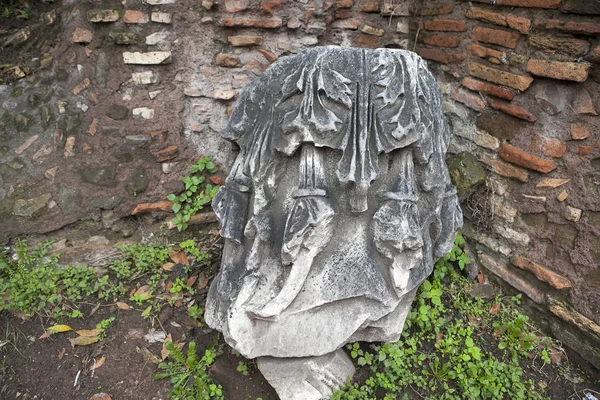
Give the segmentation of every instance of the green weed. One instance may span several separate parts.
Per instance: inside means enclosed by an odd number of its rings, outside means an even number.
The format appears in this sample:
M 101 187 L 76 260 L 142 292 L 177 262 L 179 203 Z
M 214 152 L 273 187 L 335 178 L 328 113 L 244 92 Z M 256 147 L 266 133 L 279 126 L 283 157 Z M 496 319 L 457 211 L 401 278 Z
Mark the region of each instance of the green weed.
M 166 197 L 173 202 L 172 210 L 175 214 L 173 221 L 179 231 L 187 229 L 190 218 L 197 213 L 207 205 L 211 203 L 212 199 L 217 193 L 219 189 L 218 185 L 205 184 L 206 178 L 205 173 L 207 172 L 212 174 L 218 171 L 215 164 L 211 161 L 211 157 L 202 157 L 190 168 L 190 176 L 186 176 L 181 179 L 185 185 L 185 191 L 179 195 L 170 194 Z
M 170 378 L 173 387 L 169 393 L 170 400 L 198 400 L 223 399 L 222 387 L 212 381 L 208 374 L 208 369 L 214 362 L 220 351 L 213 347 L 212 349 L 206 349 L 202 358 L 198 359 L 195 342 L 190 342 L 188 346 L 187 354 L 185 354 L 170 341 L 165 344 L 166 349 L 170 352 L 168 357 L 172 361 L 163 362 L 158 366 L 163 372 L 153 376 L 155 380 Z
M 350 382 L 332 396 L 333 400 L 383 399 L 388 400 L 408 397 L 408 392 L 415 392 L 419 398 L 444 400 L 457 399 L 487 399 L 504 398 L 528 400 L 544 399 L 543 390 L 530 379 L 525 379 L 519 361 L 531 352 L 536 352 L 545 363 L 549 362 L 548 350 L 552 340 L 539 338 L 527 323 L 527 319 L 508 304 L 490 310 L 492 306 L 480 299 L 473 299 L 465 293 L 464 288 L 469 282 L 457 272 L 471 261 L 461 248 L 465 240 L 458 234 L 451 252 L 437 262 L 433 274 L 420 288 L 407 318 L 401 340 L 393 343 L 362 345 L 355 342 L 347 346 L 351 356 L 359 366 L 368 366 L 370 375 L 362 382 Z M 499 358 L 483 347 L 486 340 L 494 340 L 494 332 L 503 356 Z

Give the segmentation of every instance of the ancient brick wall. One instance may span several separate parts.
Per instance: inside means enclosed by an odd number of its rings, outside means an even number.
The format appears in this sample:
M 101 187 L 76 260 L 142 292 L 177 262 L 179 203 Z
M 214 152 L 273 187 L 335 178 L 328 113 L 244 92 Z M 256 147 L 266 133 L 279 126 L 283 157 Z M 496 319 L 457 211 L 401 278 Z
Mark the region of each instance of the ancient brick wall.
M 600 104 L 600 0 L 375 0 L 226 0 L 222 2 L 186 0 L 66 1 L 28 32 L 15 32 L 3 46 L 30 46 L 36 31 L 60 27 L 58 39 L 49 47 L 38 37 L 39 59 L 25 60 L 13 71 L 15 84 L 0 87 L 1 127 L 0 228 L 2 240 L 26 234 L 56 231 L 64 227 L 93 224 L 130 236 L 139 226 L 164 218 L 169 207 L 165 194 L 182 190 L 179 179 L 200 154 L 211 155 L 226 166 L 232 149 L 218 135 L 237 96 L 250 79 L 261 74 L 275 59 L 315 45 L 404 48 L 417 51 L 430 65 L 445 96 L 444 108 L 454 135 L 449 151 L 473 155 L 488 173 L 486 182 L 465 198 L 465 202 L 478 200 L 480 215 L 467 211 L 465 234 L 476 246 L 478 262 L 492 275 L 524 293 L 552 333 L 600 368 L 600 124 L 597 114 Z M 150 204 L 144 214 L 132 215 L 139 204 Z

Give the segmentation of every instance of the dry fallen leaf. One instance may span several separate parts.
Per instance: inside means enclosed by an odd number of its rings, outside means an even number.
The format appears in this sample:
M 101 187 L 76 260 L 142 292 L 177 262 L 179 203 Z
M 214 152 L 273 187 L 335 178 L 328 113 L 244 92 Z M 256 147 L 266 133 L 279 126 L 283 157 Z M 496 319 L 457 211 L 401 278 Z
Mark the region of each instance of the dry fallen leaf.
M 189 278 L 186 283 L 188 287 L 192 287 L 198 278 L 198 276 L 196 275 Z
M 130 310 L 130 306 L 127 304 L 123 302 L 116 302 L 117 307 L 123 310 Z
M 472 325 L 478 326 L 479 324 L 479 322 L 477 318 L 472 316 L 469 314 L 467 314 L 467 317 L 469 321 Z
M 97 328 L 96 329 L 86 330 L 79 330 L 75 332 L 80 336 L 87 337 L 93 337 L 98 335 L 102 330 Z
M 483 270 L 480 270 L 477 276 L 477 279 L 479 283 L 483 283 L 485 282 L 485 278 Z
M 179 264 L 183 264 L 187 266 L 190 266 L 189 261 L 186 255 L 182 252 L 178 252 L 172 249 L 169 252 L 169 256 L 174 263 Z
M 197 284 L 197 288 L 200 290 L 205 289 L 203 288 L 207 287 L 209 281 L 209 277 L 203 272 L 199 275 L 198 283 Z
M 153 297 L 150 293 L 150 286 L 148 285 L 143 285 L 135 291 L 134 295 L 136 295 L 138 299 L 142 301 L 148 300 Z
M 93 371 L 99 368 L 105 363 L 106 359 L 106 357 L 102 357 L 93 365 L 89 367 L 90 371 Z
M 561 360 L 561 352 L 558 350 L 553 348 L 550 353 L 550 358 L 552 363 L 555 364 L 560 364 Z
M 493 315 L 499 312 L 500 310 L 500 303 L 496 303 L 490 308 L 489 313 Z
M 173 268 L 176 264 L 172 262 L 168 262 L 164 264 L 161 267 L 164 271 L 168 272 L 172 271 Z
M 70 338 L 69 340 L 72 346 L 81 345 L 89 345 L 98 342 L 101 338 L 97 336 L 90 337 L 81 336 L 74 338 Z
M 58 357 L 59 361 L 60 359 L 61 361 L 64 356 L 66 352 L 66 348 L 62 348 L 62 349 L 59 354 Z
M 170 352 L 166 347 L 166 343 L 171 342 L 172 342 L 172 337 L 170 333 L 169 333 L 165 339 L 165 340 L 162 346 L 161 352 L 161 356 L 162 360 L 165 360 L 168 356 Z
M 157 364 L 160 364 L 161 362 L 160 358 L 159 358 L 150 352 L 147 348 L 143 347 L 136 347 L 136 350 L 142 357 L 146 362 Z
M 51 334 L 70 331 L 74 330 L 69 326 L 67 325 L 55 325 L 48 328 L 47 331 L 51 333 Z

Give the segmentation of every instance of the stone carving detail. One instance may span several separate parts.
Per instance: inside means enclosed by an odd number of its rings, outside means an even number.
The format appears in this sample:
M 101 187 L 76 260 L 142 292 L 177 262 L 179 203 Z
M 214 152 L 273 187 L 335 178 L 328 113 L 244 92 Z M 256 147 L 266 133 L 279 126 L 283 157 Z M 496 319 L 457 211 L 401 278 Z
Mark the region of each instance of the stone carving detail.
M 222 136 L 238 144 L 240 152 L 223 187 L 212 204 L 222 225 L 221 235 L 226 239 L 220 273 L 210 287 L 205 317 L 208 325 L 223 332 L 227 342 L 248 358 L 269 357 L 269 374 L 273 375 L 273 357 L 281 362 L 293 357 L 317 357 L 330 354 L 352 341 L 397 341 L 417 287 L 431 272 L 435 261 L 450 250 L 456 231 L 462 223 L 462 215 L 444 160 L 449 138 L 438 87 L 422 59 L 412 52 L 386 49 L 373 50 L 325 47 L 308 50 L 296 56 L 279 59 L 264 75 L 250 83 L 238 101 Z M 328 387 L 323 379 L 315 387 Z M 277 388 L 280 395 L 291 391 Z M 317 390 L 324 397 L 328 390 Z M 340 359 L 339 351 L 332 360 Z

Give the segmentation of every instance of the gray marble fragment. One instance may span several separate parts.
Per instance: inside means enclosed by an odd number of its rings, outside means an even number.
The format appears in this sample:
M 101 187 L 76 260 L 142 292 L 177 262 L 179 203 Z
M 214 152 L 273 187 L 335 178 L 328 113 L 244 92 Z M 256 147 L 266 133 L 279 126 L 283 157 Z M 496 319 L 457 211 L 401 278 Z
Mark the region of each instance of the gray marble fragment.
M 443 115 L 440 91 L 424 61 L 413 52 L 400 50 L 321 47 L 277 60 L 261 77 L 251 81 L 242 94 L 222 135 L 239 146 L 239 152 L 227 179 L 213 203 L 225 240 L 221 270 L 209 289 L 205 317 L 208 325 L 223 332 L 226 341 L 247 358 L 258 358 L 262 370 L 283 399 L 301 398 L 285 394 L 284 364 L 299 365 L 295 358 L 330 357 L 350 341 L 398 341 L 415 292 L 432 270 L 435 261 L 450 250 L 456 232 L 462 223 L 462 214 L 444 160 L 450 134 Z M 310 377 L 304 378 L 306 384 L 288 381 L 290 387 L 310 387 Z

